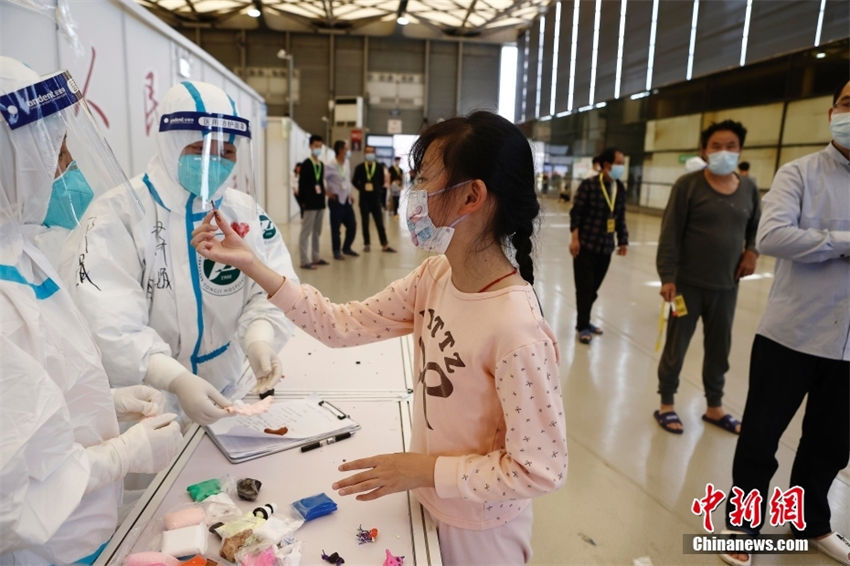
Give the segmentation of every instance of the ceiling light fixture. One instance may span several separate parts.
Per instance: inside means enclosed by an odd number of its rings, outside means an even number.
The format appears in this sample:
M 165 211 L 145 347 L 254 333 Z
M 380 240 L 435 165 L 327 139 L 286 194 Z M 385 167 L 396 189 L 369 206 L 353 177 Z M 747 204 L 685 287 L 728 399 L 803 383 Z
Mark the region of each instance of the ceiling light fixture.
M 402 15 L 398 17 L 396 21 L 399 25 L 404 26 L 409 25 L 410 21 L 407 17 Z
M 246 12 L 249 17 L 255 18 L 259 18 L 261 14 L 260 10 L 256 8 L 251 8 Z
M 826 57 L 826 53 L 824 52 L 819 52 L 814 56 L 818 59 L 822 59 Z

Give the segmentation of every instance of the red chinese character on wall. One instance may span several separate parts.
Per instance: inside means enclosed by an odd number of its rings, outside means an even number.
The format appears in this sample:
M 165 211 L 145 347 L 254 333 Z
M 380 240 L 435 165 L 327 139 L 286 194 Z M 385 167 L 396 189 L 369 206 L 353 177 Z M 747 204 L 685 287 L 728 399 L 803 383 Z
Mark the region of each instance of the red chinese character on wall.
M 147 136 L 150 136 L 151 129 L 155 122 L 158 103 L 155 97 L 155 76 L 153 71 L 149 71 L 145 76 L 144 89 L 145 98 L 144 96 L 145 131 Z
M 762 523 L 761 510 L 761 504 L 763 499 L 758 490 L 753 489 L 744 498 L 744 491 L 736 486 L 731 489 L 733 494 L 730 498 L 730 503 L 734 506 L 734 510 L 730 512 L 730 525 L 738 527 L 742 526 L 744 519 L 748 522 L 751 528 L 755 529 Z
M 799 531 L 805 530 L 806 524 L 804 517 L 804 488 L 797 486 L 789 488 L 785 493 L 778 487 L 774 488 L 773 495 L 770 500 L 770 526 L 781 526 L 786 523 L 790 523 Z
M 694 499 L 691 510 L 696 516 L 703 515 L 703 526 L 706 532 L 714 532 L 714 528 L 712 523 L 711 514 L 720 504 L 726 497 L 725 491 L 715 489 L 712 483 L 706 484 L 706 494 L 704 498 L 700 499 Z
M 87 97 L 87 94 L 96 59 L 96 51 L 93 46 L 91 49 L 92 56 L 85 82 L 81 90 L 82 96 L 83 98 L 91 109 L 100 116 L 106 128 L 109 128 L 109 121 L 104 111 L 101 109 L 99 105 Z M 75 109 L 75 117 L 79 111 L 79 105 Z

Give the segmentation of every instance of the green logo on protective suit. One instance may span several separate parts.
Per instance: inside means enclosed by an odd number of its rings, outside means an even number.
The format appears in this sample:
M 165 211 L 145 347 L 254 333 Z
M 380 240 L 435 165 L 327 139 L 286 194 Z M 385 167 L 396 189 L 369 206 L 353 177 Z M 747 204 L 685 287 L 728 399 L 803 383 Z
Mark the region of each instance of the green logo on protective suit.
M 259 218 L 263 232 L 263 239 L 269 239 L 274 237 L 277 231 L 275 225 L 268 216 L 264 215 L 260 215 Z
M 245 278 L 241 276 L 241 271 L 237 268 L 207 259 L 202 259 L 202 263 L 201 267 L 203 275 L 201 284 L 204 291 L 218 296 L 224 296 L 232 294 L 244 287 L 245 282 Z

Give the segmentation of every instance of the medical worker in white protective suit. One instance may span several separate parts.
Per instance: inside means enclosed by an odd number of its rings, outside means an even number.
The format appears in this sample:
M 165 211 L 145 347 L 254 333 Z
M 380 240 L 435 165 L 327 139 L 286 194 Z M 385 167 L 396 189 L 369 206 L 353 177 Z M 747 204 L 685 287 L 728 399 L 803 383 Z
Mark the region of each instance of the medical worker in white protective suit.
M 174 458 L 183 440 L 174 414 L 160 414 L 164 400 L 157 390 L 142 386 L 111 390 L 93 336 L 50 262 L 35 241 L 51 224 L 71 228 L 93 194 L 92 185 L 103 186 L 101 171 L 85 170 L 77 162 L 76 146 L 95 154 L 98 162 L 120 168 L 91 121 L 91 116 L 70 76 L 62 72 L 42 78 L 15 59 L 0 56 L 0 325 L 0 564 L 42 565 L 92 562 L 116 529 L 123 477 L 129 472 L 150 473 L 159 471 Z M 135 420 L 151 416 L 119 435 L 118 420 Z
M 73 283 L 71 293 L 92 327 L 113 386 L 143 383 L 173 394 L 188 417 L 202 426 L 227 415 L 223 408 L 252 388 L 259 394 L 272 390 L 283 373 L 278 353 L 295 328 L 278 309 L 269 303 L 262 288 L 238 270 L 203 258 L 189 244 L 192 232 L 213 205 L 224 212 L 265 259 L 287 276 L 295 278 L 290 256 L 276 227 L 252 197 L 252 171 L 249 121 L 238 116 L 234 102 L 218 87 L 205 83 L 187 81 L 171 87 L 160 102 L 161 117 L 157 137 L 157 152 L 143 174 L 130 181 L 145 210 L 142 221 L 134 221 L 127 212 L 131 198 L 123 191 L 109 192 L 94 201 L 63 251 L 62 276 Z M 239 381 L 246 354 L 257 381 L 244 384 Z

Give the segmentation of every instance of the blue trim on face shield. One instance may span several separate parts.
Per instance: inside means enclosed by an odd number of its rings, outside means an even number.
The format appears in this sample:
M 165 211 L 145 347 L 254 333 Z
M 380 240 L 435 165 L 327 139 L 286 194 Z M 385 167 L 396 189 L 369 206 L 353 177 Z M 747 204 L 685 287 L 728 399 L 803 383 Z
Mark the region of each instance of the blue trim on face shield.
M 66 71 L 54 75 L 31 85 L 0 96 L 0 112 L 12 130 L 45 118 L 79 102 L 82 98 L 80 91 L 68 72 Z
M 159 132 L 176 131 L 196 131 L 202 134 L 220 133 L 251 138 L 250 122 L 244 118 L 222 114 L 186 111 L 181 111 L 161 116 L 159 127 Z
M 193 99 L 195 103 L 197 112 L 206 112 L 205 106 L 202 98 L 200 93 L 197 89 L 192 83 L 187 81 L 180 82 L 188 92 Z
M 37 300 L 43 300 L 50 297 L 59 290 L 59 286 L 49 277 L 39 284 L 31 283 L 27 281 L 16 267 L 10 265 L 0 264 L 0 280 L 4 280 L 28 286 L 34 291 Z

